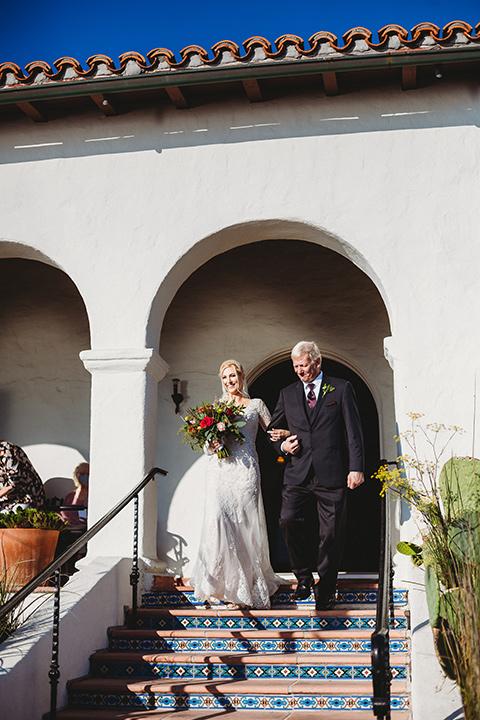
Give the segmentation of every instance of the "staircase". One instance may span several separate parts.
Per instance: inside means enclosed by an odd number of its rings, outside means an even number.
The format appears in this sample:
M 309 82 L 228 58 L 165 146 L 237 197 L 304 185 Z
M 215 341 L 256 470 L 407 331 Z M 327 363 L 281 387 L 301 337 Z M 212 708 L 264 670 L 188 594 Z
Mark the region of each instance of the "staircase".
M 191 590 L 183 581 L 157 577 L 151 592 L 143 596 L 136 629 L 109 628 L 109 647 L 91 655 L 89 676 L 69 682 L 69 706 L 57 713 L 58 720 L 160 718 L 170 715 L 183 720 L 210 718 L 236 711 L 238 720 L 269 720 L 305 720 L 321 710 L 327 712 L 326 720 L 373 719 L 370 640 L 375 621 L 376 584 L 370 581 L 340 580 L 335 610 L 315 612 L 313 596 L 297 605 L 293 599 L 294 586 L 285 585 L 276 594 L 271 611 L 228 610 L 225 606 L 207 607 L 196 603 Z M 406 619 L 404 612 L 406 592 L 395 591 L 396 612 L 395 627 L 391 632 L 392 700 L 392 720 L 406 720 L 408 716 Z

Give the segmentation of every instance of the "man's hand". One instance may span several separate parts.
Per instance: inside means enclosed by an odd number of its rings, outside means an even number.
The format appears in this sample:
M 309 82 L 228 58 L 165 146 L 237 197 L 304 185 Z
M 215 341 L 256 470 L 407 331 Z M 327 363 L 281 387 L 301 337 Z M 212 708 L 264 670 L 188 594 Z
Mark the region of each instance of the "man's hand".
M 270 439 L 274 442 L 285 439 L 290 436 L 290 434 L 289 430 L 283 429 L 272 428 L 271 430 L 267 430 L 267 432 L 270 436 Z
M 364 483 L 364 474 L 360 472 L 353 471 L 348 474 L 347 481 L 348 488 L 352 490 Z
M 288 453 L 294 455 L 299 451 L 300 447 L 300 443 L 297 435 L 291 435 L 282 443 L 281 448 L 283 452 Z

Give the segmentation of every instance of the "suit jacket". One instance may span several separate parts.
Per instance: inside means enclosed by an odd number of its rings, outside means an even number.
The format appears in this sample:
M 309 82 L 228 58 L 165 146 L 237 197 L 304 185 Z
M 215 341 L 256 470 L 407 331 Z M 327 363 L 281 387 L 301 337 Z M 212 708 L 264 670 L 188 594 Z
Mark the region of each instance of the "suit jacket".
M 364 472 L 364 460 L 363 437 L 354 390 L 350 382 L 342 379 L 324 376 L 318 399 L 313 411 L 309 409 L 306 401 L 303 382 L 296 382 L 282 390 L 270 423 L 269 428 L 288 428 L 292 435 L 297 435 L 301 443 L 301 448 L 296 455 L 287 454 L 284 478 L 285 484 L 300 484 L 306 477 L 312 465 L 317 478 L 324 487 L 342 487 L 346 485 L 346 478 L 350 471 Z M 276 449 L 281 454 L 281 442 L 276 442 Z

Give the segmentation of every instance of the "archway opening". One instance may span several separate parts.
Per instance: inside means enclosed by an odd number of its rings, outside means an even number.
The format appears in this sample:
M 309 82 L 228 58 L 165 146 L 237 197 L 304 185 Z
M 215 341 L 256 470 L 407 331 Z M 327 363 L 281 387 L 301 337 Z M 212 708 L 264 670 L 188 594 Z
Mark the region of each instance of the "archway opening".
M 42 261 L 13 257 L 0 259 L 2 282 L 0 290 L 0 310 L 2 318 L 2 340 L 0 348 L 0 360 L 2 371 L 0 385 L 0 434 L 6 439 L 23 447 L 44 481 L 67 479 L 65 483 L 55 483 L 54 493 L 62 497 L 65 493 L 61 488 L 73 489 L 72 474 L 75 466 L 88 456 L 90 440 L 90 377 L 79 357 L 79 352 L 90 347 L 90 329 L 85 305 L 75 284 L 65 272 Z
M 289 349 L 302 339 L 315 339 L 327 359 L 340 360 L 357 370 L 368 381 L 377 402 L 382 426 L 390 431 L 393 415 L 392 371 L 383 355 L 383 338 L 391 334 L 386 308 L 377 288 L 367 275 L 346 258 L 327 248 L 306 241 L 281 239 L 262 241 L 234 248 L 216 256 L 196 269 L 178 290 L 166 313 L 161 335 L 160 354 L 170 366 L 169 378 L 180 377 L 184 401 L 181 411 L 221 394 L 218 369 L 222 361 L 233 357 L 242 363 L 253 384 L 260 370 L 278 364 L 279 359 L 289 358 Z M 195 559 L 202 519 L 201 506 L 202 465 L 199 459 L 176 437 L 181 421 L 172 422 L 171 379 L 159 385 L 158 445 L 161 462 L 176 469 L 163 484 L 159 495 L 158 522 L 162 531 L 184 538 L 187 558 L 183 571 L 188 578 L 189 562 Z M 265 383 L 265 390 L 253 391 L 273 408 L 280 388 L 297 378 L 289 378 Z M 346 553 L 344 566 L 363 571 L 375 569 L 374 553 L 366 550 L 364 562 L 359 554 L 350 562 Z M 159 532 L 158 557 L 169 557 L 171 553 Z M 353 526 L 357 521 L 362 525 L 363 510 L 350 512 Z M 378 458 L 378 419 L 375 408 L 376 450 L 371 453 Z M 361 536 L 358 544 L 365 548 L 368 542 Z M 344 376 L 334 365 L 333 376 Z M 377 498 L 370 503 L 373 512 Z
M 380 450 L 378 412 L 371 392 L 359 375 L 342 363 L 328 358 L 323 358 L 322 369 L 330 376 L 342 378 L 350 381 L 355 389 L 363 431 L 365 447 L 365 484 L 347 495 L 347 542 L 340 570 L 351 572 L 374 572 L 378 570 L 380 532 L 380 503 L 378 483 L 371 476 L 379 466 Z M 279 527 L 283 466 L 265 434 L 261 433 L 257 438 L 257 449 L 261 472 L 263 497 L 266 515 L 272 565 L 277 572 L 290 570 L 288 555 Z M 250 396 L 263 398 L 272 413 L 280 390 L 298 379 L 293 370 L 291 360 L 287 359 L 276 363 L 261 374 L 249 387 Z M 312 537 L 312 568 L 316 565 L 315 551 L 316 545 L 314 538 L 318 524 L 316 508 L 312 506 L 309 521 L 309 531 Z

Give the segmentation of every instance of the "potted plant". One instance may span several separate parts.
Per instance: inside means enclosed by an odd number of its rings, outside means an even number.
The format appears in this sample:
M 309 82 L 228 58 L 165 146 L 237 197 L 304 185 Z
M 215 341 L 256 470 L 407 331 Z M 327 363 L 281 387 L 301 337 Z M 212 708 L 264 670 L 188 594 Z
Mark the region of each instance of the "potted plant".
M 0 513 L 0 571 L 8 582 L 14 582 L 16 586 L 23 586 L 40 572 L 53 560 L 59 534 L 66 526 L 57 513 L 38 509 L 19 509 L 11 512 Z

